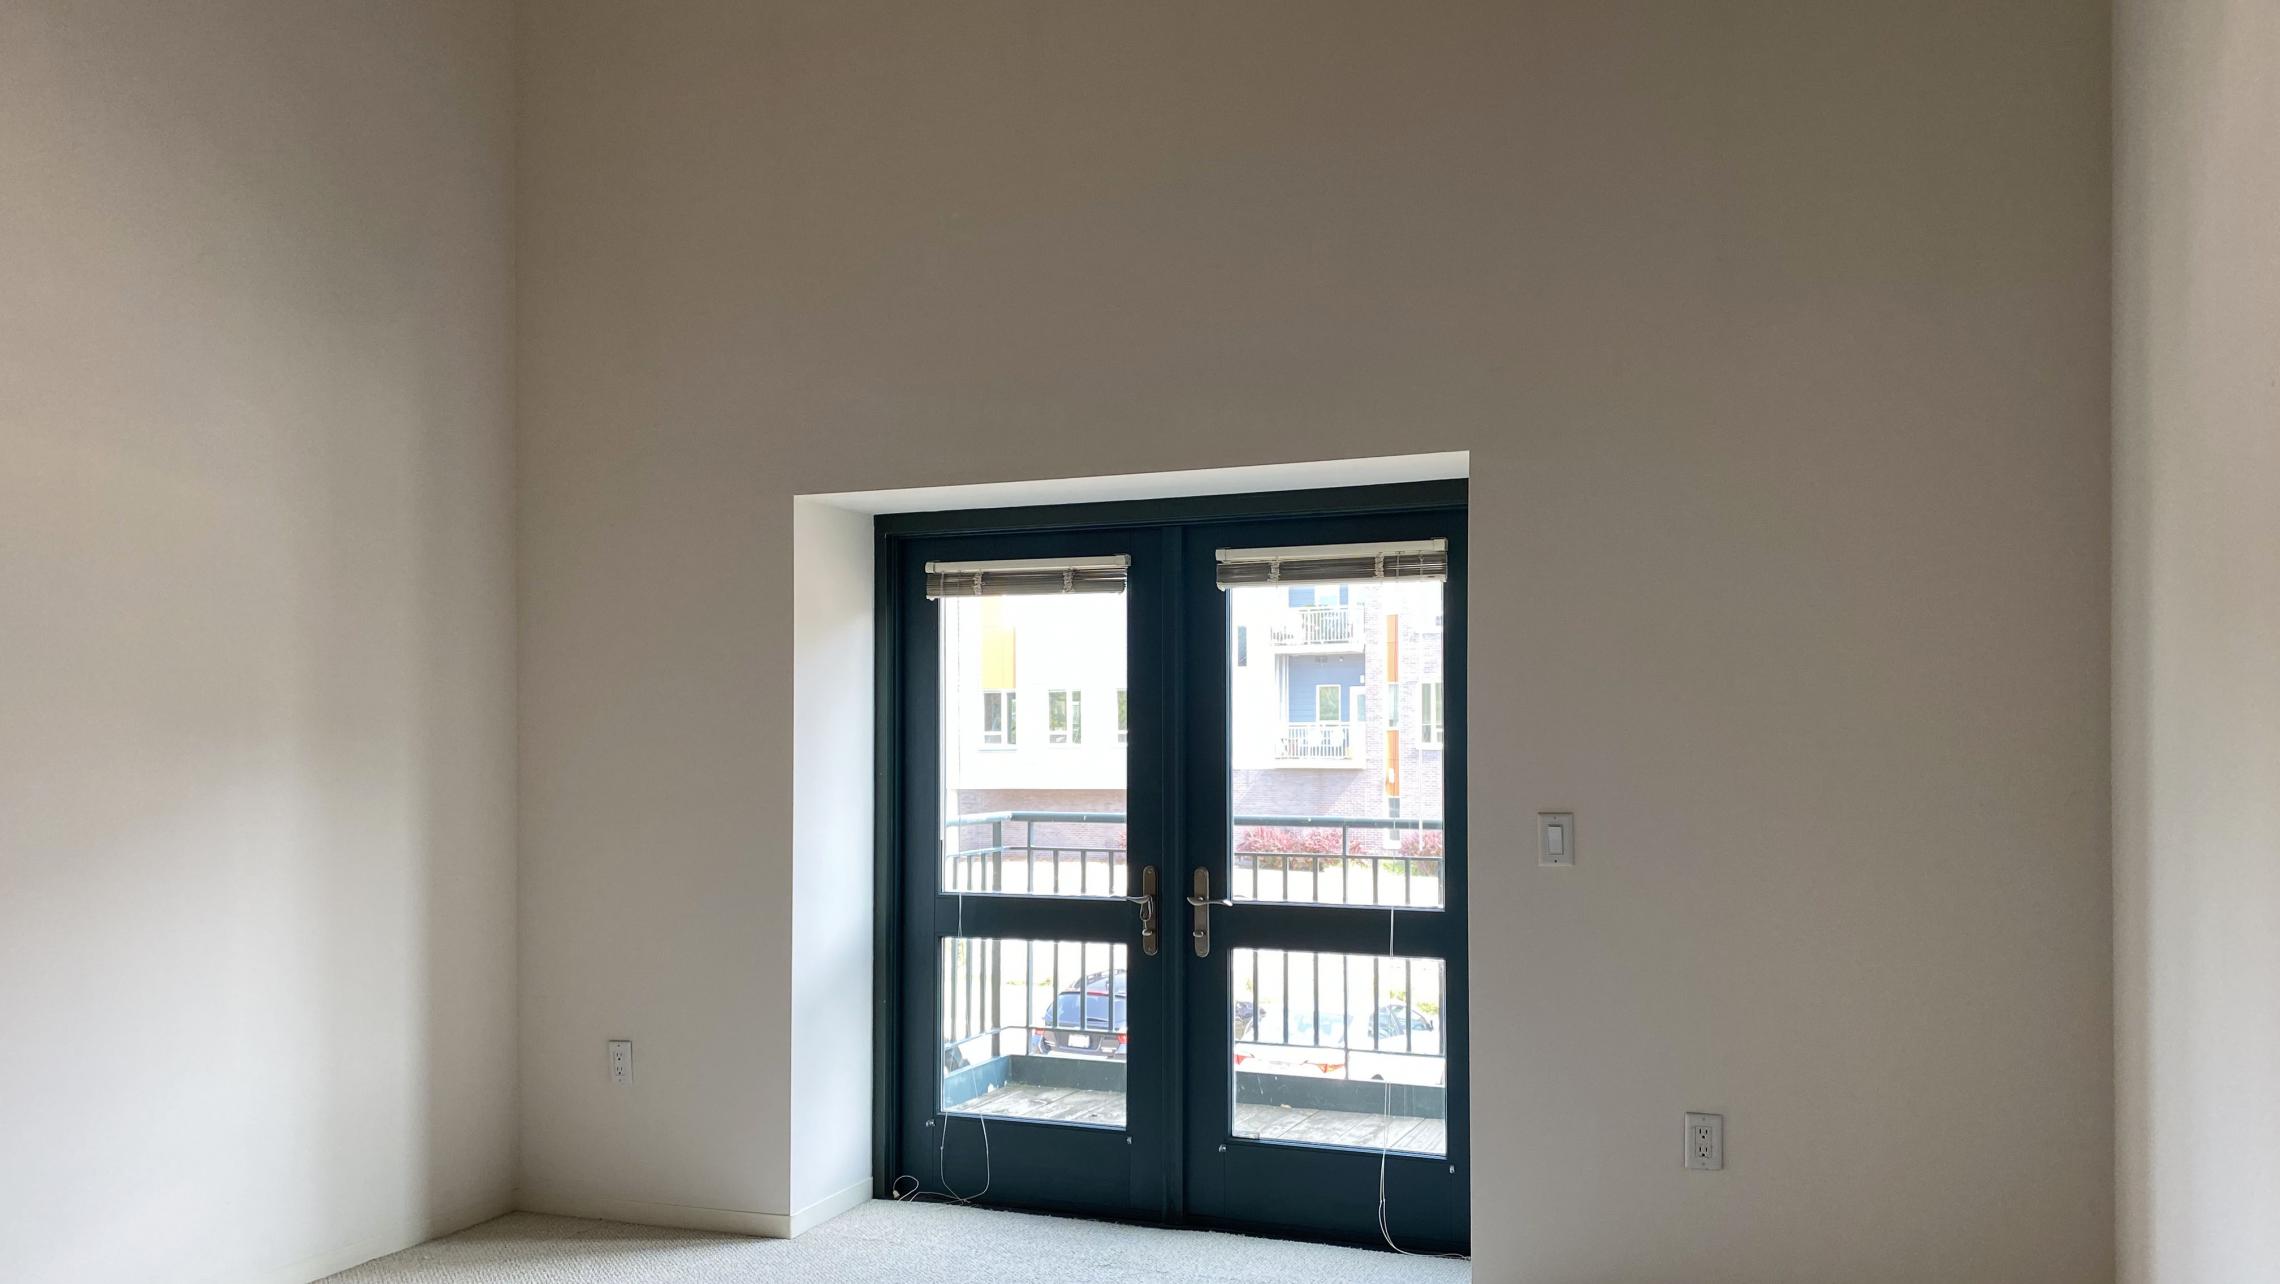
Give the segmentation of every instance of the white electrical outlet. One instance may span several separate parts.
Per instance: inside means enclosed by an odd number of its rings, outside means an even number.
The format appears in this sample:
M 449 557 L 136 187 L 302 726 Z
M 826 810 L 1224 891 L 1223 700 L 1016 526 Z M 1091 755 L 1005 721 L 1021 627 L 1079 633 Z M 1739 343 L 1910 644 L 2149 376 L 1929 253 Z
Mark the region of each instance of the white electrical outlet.
M 630 1086 L 632 1079 L 632 1044 L 630 1040 L 611 1040 L 608 1044 L 609 1065 L 612 1083 L 622 1086 Z
M 1723 1115 L 1704 1113 L 1686 1113 L 1685 1118 L 1685 1140 L 1684 1167 L 1689 1170 L 1716 1171 L 1723 1169 Z

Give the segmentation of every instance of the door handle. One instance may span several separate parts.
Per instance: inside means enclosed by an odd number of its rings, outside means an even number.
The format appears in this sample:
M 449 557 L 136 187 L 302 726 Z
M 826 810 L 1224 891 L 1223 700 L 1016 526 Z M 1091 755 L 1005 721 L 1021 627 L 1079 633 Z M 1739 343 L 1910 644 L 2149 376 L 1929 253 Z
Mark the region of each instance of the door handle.
M 1211 897 L 1210 876 L 1207 868 L 1196 867 L 1193 877 L 1194 894 L 1185 899 L 1194 911 L 1191 935 L 1195 955 L 1200 958 L 1209 956 L 1210 949 L 1210 910 L 1212 906 L 1233 907 L 1234 901 L 1223 899 L 1216 900 Z
M 1141 943 L 1144 955 L 1153 957 L 1159 952 L 1160 930 L 1157 896 L 1157 869 L 1153 866 L 1143 866 L 1141 872 L 1141 895 L 1124 898 L 1140 908 Z

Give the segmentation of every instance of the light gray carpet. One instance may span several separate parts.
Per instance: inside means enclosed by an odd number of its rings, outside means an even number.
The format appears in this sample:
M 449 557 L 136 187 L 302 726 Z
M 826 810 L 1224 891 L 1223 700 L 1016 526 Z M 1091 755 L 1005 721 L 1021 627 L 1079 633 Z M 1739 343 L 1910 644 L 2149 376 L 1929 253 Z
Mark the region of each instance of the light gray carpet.
M 882 1203 L 870 1202 L 790 1242 L 516 1213 L 329 1277 L 339 1284 L 741 1284 L 794 1281 L 834 1284 L 935 1281 L 951 1284 L 1006 1284 L 1034 1280 L 1087 1280 L 1161 1284 L 1190 1281 L 1242 1284 L 1454 1284 L 1471 1280 L 1466 1262 L 1211 1233 L 1144 1228 L 936 1204 Z

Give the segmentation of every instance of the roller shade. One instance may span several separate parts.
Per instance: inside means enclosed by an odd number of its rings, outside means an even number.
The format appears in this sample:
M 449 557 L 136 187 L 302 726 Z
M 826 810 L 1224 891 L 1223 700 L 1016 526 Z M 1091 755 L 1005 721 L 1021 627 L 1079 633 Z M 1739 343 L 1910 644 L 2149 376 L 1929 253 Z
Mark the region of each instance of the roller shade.
M 1222 589 L 1253 585 L 1352 582 L 1386 579 L 1446 581 L 1448 573 L 1447 540 L 1217 550 L 1218 584 Z
M 1122 593 L 1125 588 L 1130 557 L 1123 554 L 1098 557 L 961 562 L 928 562 L 926 567 L 928 598 L 1081 593 Z

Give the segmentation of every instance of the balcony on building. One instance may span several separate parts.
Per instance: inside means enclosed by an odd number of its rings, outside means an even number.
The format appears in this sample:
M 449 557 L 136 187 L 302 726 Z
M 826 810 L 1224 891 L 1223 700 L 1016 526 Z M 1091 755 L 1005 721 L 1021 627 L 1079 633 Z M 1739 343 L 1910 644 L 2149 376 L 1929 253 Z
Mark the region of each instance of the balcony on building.
M 1331 602 L 1289 606 L 1279 611 L 1269 625 L 1269 640 L 1275 648 L 1282 651 L 1328 653 L 1362 651 L 1364 634 L 1359 604 Z
M 1283 723 L 1279 731 L 1275 756 L 1278 763 L 1293 766 L 1354 766 L 1361 762 L 1362 724 L 1344 721 L 1308 721 Z

